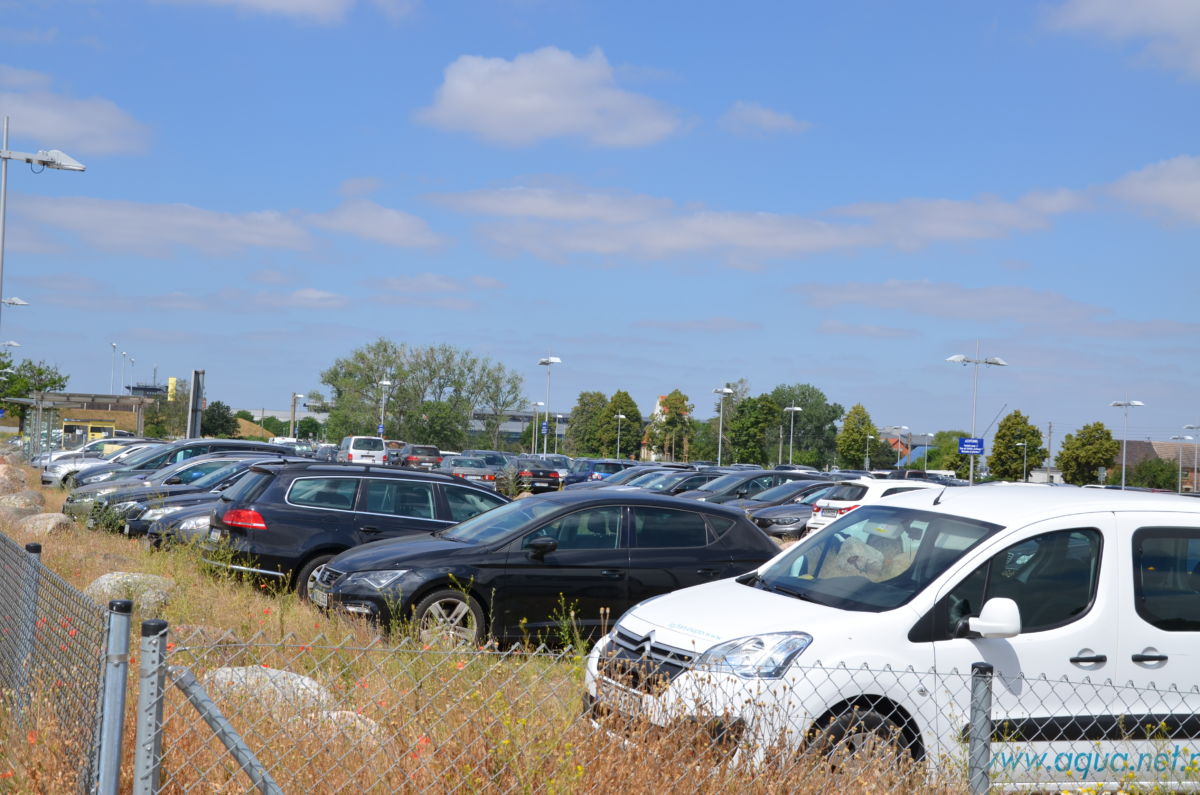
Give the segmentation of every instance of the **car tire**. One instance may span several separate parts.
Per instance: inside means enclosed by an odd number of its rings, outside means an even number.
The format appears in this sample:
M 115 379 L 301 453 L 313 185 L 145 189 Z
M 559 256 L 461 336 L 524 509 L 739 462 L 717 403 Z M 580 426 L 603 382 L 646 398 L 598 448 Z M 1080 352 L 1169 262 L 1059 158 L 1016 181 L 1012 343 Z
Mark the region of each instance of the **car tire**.
M 413 610 L 414 627 L 420 640 L 426 644 L 440 644 L 481 646 L 485 639 L 485 619 L 483 609 L 476 599 L 461 591 L 447 588 L 436 591 L 423 598 Z
M 75 473 L 68 473 L 61 479 L 61 486 L 66 489 L 70 490 L 76 488 L 78 484 Z
M 317 568 L 331 561 L 336 556 L 329 554 L 324 555 L 319 555 L 307 561 L 299 571 L 295 578 L 295 588 L 297 596 L 299 600 L 305 602 L 309 601 L 309 586 Z
M 837 768 L 851 763 L 851 758 L 858 757 L 867 764 L 878 764 L 878 756 L 882 751 L 899 763 L 911 762 L 913 758 L 912 748 L 901 725 L 888 717 L 874 710 L 857 708 L 830 718 L 814 729 L 810 737 L 809 750 L 820 754 Z

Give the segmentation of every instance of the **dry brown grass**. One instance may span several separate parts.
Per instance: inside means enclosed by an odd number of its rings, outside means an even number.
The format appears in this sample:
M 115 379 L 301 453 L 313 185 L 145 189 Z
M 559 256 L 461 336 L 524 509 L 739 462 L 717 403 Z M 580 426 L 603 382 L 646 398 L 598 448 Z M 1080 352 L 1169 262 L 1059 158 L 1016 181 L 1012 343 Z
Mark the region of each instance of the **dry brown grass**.
M 289 594 L 206 572 L 190 550 L 151 551 L 141 541 L 79 527 L 64 535 L 43 539 L 43 562 L 79 589 L 109 571 L 140 571 L 169 577 L 177 584 L 162 616 L 171 626 L 170 664 L 185 666 L 199 678 L 220 666 L 262 666 L 310 676 L 332 694 L 336 709 L 369 720 L 372 728 L 323 726 L 318 713 L 292 705 L 271 705 L 263 694 L 246 700 L 225 698 L 219 706 L 286 792 L 434 792 L 471 791 L 663 793 L 686 789 L 697 792 L 963 792 L 962 781 L 931 785 L 916 769 L 882 764 L 883 757 L 833 769 L 823 760 L 781 755 L 768 764 L 733 766 L 696 727 L 682 726 L 671 732 L 634 730 L 629 742 L 580 718 L 583 661 L 572 652 L 556 655 L 385 645 L 368 625 L 323 614 Z M 178 690 L 168 685 L 165 704 L 163 776 L 164 792 L 249 791 L 249 781 Z M 11 733 L 0 761 L 0 792 L 65 792 L 75 789 L 76 768 L 66 750 L 69 727 L 37 725 L 33 734 Z M 122 782 L 131 782 L 138 632 L 134 632 Z M 207 629 L 190 643 L 180 629 L 199 626 Z M 48 507 L 61 505 L 62 492 L 46 491 Z M 222 629 L 237 637 L 223 644 L 213 640 Z

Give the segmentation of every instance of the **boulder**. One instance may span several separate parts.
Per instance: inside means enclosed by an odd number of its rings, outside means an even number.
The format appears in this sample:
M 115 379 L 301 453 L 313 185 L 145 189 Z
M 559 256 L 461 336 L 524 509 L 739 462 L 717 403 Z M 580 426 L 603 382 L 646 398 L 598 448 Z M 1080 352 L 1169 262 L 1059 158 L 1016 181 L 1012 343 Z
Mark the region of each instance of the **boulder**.
M 289 728 L 295 736 L 306 736 L 315 730 L 321 738 L 329 740 L 343 738 L 357 745 L 365 742 L 380 746 L 386 739 L 384 732 L 376 721 L 350 710 L 319 711 L 303 718 L 296 719 L 289 724 Z
M 136 609 L 144 616 L 153 616 L 159 614 L 170 598 L 170 593 L 175 585 L 174 581 L 165 577 L 145 573 L 129 572 L 111 572 L 100 576 L 84 589 L 84 593 L 99 603 L 104 604 L 113 599 L 128 599 L 133 601 Z
M 327 710 L 335 703 L 332 695 L 314 679 L 287 671 L 259 666 L 217 668 L 206 673 L 201 680 L 208 694 L 216 701 L 240 701 L 271 712 L 291 714 L 313 710 Z
M 20 491 L 26 488 L 27 482 L 26 474 L 22 469 L 6 464 L 0 464 L 0 494 L 12 494 Z
M 72 519 L 61 513 L 37 513 L 18 520 L 16 527 L 18 532 L 36 538 L 46 537 L 70 531 L 75 525 Z
M 45 499 L 41 492 L 30 489 L 25 489 L 10 493 L 0 494 L 0 507 L 7 508 L 35 508 L 39 513 L 45 504 Z

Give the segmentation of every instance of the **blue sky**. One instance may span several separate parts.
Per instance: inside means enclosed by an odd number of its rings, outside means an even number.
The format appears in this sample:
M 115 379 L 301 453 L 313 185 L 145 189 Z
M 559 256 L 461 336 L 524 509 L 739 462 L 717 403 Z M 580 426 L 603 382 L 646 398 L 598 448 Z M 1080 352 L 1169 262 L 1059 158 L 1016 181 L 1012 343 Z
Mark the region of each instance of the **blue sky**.
M 1121 413 L 1107 404 L 1127 397 L 1147 403 L 1130 414 L 1130 438 L 1165 439 L 1200 419 L 1198 228 L 1200 224 L 1200 5 L 1190 0 L 1052 0 L 1048 2 L 643 2 L 363 0 L 0 0 L 0 113 L 10 115 L 13 150 L 62 149 L 89 166 L 83 175 L 10 166 L 4 293 L 31 304 L 3 310 L 0 338 L 20 341 L 19 356 L 56 363 L 79 391 L 108 391 L 114 341 L 133 358 L 136 381 L 206 369 L 209 397 L 242 407 L 286 408 L 290 393 L 318 388 L 321 369 L 379 335 L 415 345 L 446 342 L 493 357 L 525 373 L 532 399 L 544 399 L 542 355 L 557 354 L 551 408 L 567 412 L 579 391 L 627 389 L 647 414 L 657 396 L 679 387 L 707 414 L 715 385 L 745 377 L 756 394 L 779 383 L 810 382 L 845 406 L 863 402 L 878 425 L 903 424 L 919 432 L 970 425 L 971 371 L 943 361 L 953 353 L 1002 357 L 1012 366 L 980 372 L 979 430 L 1000 412 L 1019 409 L 1056 437 L 1097 419 L 1120 431 Z

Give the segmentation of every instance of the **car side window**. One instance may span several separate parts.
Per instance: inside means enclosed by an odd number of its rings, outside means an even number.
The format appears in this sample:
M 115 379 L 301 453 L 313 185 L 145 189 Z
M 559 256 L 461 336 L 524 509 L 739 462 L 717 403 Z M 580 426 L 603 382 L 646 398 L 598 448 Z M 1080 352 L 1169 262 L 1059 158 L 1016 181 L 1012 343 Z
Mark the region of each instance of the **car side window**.
M 694 512 L 664 508 L 634 507 L 632 511 L 633 521 L 633 546 L 640 548 L 665 548 L 704 547 L 709 541 L 706 523 L 701 515 Z
M 401 480 L 367 479 L 365 485 L 362 510 L 371 513 L 388 514 L 426 519 L 435 519 L 432 483 Z
M 1101 534 L 1092 528 L 1045 533 L 1019 542 L 1001 551 L 971 573 L 944 597 L 939 607 L 944 616 L 945 637 L 951 637 L 960 619 L 978 616 L 987 599 L 1002 597 L 1012 599 L 1019 608 L 1023 633 L 1037 632 L 1070 623 L 1086 613 L 1095 598 L 1101 555 Z
M 443 486 L 443 490 L 449 510 L 449 518 L 455 522 L 461 522 L 506 503 L 503 499 L 497 495 L 470 489 L 451 486 Z
M 350 510 L 353 506 L 358 484 L 358 478 L 317 477 L 297 479 L 290 485 L 286 500 L 294 505 Z
M 558 543 L 558 550 L 613 549 L 620 548 L 622 507 L 618 506 L 605 506 L 576 512 L 560 518 L 544 526 L 524 539 L 521 546 L 526 547 L 533 538 L 547 536 L 555 539 Z
M 1135 531 L 1133 539 L 1134 592 L 1136 611 L 1140 618 L 1155 627 L 1168 632 L 1200 632 L 1200 528 L 1143 528 Z

